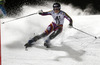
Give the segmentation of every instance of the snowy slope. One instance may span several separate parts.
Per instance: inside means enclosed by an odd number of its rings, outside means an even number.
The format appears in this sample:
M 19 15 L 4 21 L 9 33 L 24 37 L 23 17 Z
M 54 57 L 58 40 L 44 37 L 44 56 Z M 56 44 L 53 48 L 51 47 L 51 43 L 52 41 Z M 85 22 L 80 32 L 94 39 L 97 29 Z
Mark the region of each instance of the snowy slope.
M 29 51 L 25 51 L 24 46 L 25 43 L 34 36 L 38 34 L 41 34 L 52 21 L 52 17 L 50 16 L 41 16 L 37 14 L 38 15 L 31 16 L 27 18 L 22 19 L 10 22 L 3 25 L 1 25 L 1 34 L 2 52 L 2 65 L 100 65 L 100 39 L 96 39 L 96 40 L 92 37 L 78 31 L 74 29 L 69 29 L 68 26 L 69 21 L 65 20 L 63 32 L 61 34 L 51 41 L 52 47 L 53 48 L 47 49 L 43 46 L 44 41 L 46 38 L 40 40 L 35 43 L 36 45 L 28 50 Z M 74 22 L 74 26 L 79 29 L 85 31 L 90 34 L 94 35 L 98 37 L 100 36 L 100 19 L 100 15 L 93 15 L 87 16 L 81 15 L 83 16 L 77 16 L 77 15 L 80 11 L 83 15 L 84 14 L 83 12 L 78 10 L 78 11 L 73 11 L 73 8 L 72 11 L 76 14 L 68 12 L 71 16 Z M 28 7 L 28 11 L 27 8 L 27 6 L 24 6 L 23 9 L 22 16 L 25 15 L 32 13 L 37 12 L 40 8 L 46 11 L 46 9 L 50 10 L 51 8 L 46 7 L 42 7 L 42 5 L 39 9 L 39 7 L 32 8 L 34 7 Z M 2 19 L 2 23 L 4 21 L 7 21 L 13 19 L 8 17 L 9 18 Z M 65 8 L 64 10 L 65 5 L 63 5 L 63 10 L 66 11 Z M 71 9 L 69 8 L 71 7 L 67 6 L 68 9 Z M 75 16 L 72 16 L 73 15 Z

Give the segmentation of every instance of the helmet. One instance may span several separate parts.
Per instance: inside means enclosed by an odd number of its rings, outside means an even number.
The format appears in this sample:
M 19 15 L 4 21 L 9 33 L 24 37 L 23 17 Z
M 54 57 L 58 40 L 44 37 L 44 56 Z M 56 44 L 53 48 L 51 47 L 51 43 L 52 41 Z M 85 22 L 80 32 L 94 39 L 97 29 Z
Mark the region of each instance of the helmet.
M 61 5 L 58 3 L 54 3 L 53 5 L 53 9 L 56 8 L 61 9 Z

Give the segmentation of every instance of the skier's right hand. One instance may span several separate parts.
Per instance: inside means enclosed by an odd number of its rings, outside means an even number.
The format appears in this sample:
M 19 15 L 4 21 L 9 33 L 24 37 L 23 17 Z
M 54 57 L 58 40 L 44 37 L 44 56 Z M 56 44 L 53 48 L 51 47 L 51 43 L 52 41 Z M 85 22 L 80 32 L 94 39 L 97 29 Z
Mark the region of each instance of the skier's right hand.
M 43 10 L 39 10 L 38 12 L 39 14 L 43 14 Z

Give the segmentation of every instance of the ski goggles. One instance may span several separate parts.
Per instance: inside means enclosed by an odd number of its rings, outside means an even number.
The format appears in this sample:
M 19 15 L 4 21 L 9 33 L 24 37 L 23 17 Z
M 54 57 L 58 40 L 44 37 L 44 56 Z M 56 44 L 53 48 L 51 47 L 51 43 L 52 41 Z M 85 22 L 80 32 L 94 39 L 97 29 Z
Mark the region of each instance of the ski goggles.
M 60 7 L 54 7 L 53 10 L 60 10 Z

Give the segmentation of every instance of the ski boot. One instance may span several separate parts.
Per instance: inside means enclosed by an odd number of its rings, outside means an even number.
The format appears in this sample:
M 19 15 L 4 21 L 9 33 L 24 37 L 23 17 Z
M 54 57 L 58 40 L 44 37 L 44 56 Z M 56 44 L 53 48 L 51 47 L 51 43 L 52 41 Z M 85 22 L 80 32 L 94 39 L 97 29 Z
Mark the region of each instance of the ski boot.
M 32 47 L 33 44 L 31 43 L 34 41 L 30 40 L 29 41 L 29 42 L 24 45 L 26 47 L 24 48 L 31 47 Z
M 48 40 L 47 39 L 44 43 L 44 45 L 46 48 L 50 48 L 50 44 Z
M 27 49 L 27 47 L 32 47 L 32 45 L 35 45 L 31 43 L 35 42 L 41 38 L 39 35 L 37 36 L 36 36 L 32 39 L 28 41 L 29 42 L 24 45 Z

